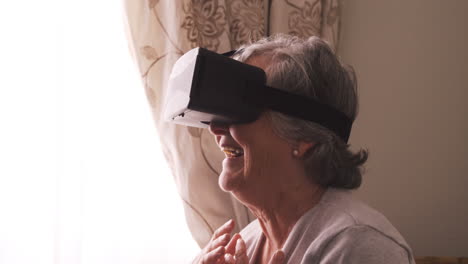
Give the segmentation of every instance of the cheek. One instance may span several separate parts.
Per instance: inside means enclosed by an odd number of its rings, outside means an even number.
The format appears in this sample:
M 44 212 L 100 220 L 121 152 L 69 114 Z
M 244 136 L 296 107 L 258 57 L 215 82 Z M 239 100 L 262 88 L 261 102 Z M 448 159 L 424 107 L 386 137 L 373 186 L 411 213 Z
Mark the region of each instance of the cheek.
M 256 145 L 258 146 L 249 146 L 247 149 L 247 153 L 245 163 L 245 173 L 247 177 L 253 177 L 254 181 L 258 181 L 263 183 L 268 184 L 268 181 L 275 172 L 276 166 L 274 165 L 281 161 L 277 159 L 274 153 L 264 147 Z
M 249 141 L 249 134 L 247 130 L 245 129 L 243 125 L 232 125 L 229 131 L 229 133 L 234 140 L 239 144 L 242 146 L 244 144 Z

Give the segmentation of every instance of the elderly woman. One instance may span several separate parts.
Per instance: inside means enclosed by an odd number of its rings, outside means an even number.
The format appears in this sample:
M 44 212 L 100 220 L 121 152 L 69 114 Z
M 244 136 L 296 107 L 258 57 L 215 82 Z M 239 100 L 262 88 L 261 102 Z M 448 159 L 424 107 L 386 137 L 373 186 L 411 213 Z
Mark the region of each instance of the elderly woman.
M 230 192 L 258 217 L 238 234 L 231 236 L 234 225 L 232 219 L 217 230 L 209 243 L 196 258 L 194 263 L 319 263 L 323 264 L 352 263 L 414 263 L 411 249 L 399 233 L 384 216 L 352 197 L 350 191 L 361 186 L 361 168 L 368 156 L 367 151 L 351 152 L 345 141 L 333 132 L 318 124 L 267 109 L 255 122 L 233 125 L 211 123 L 210 129 L 222 151 L 226 153 L 218 183 L 225 192 Z M 358 104 L 355 79 L 338 60 L 326 43 L 316 37 L 305 40 L 285 35 L 279 35 L 243 47 L 233 58 L 240 61 L 261 68 L 267 73 L 267 85 L 309 98 L 339 110 L 352 120 L 356 119 Z

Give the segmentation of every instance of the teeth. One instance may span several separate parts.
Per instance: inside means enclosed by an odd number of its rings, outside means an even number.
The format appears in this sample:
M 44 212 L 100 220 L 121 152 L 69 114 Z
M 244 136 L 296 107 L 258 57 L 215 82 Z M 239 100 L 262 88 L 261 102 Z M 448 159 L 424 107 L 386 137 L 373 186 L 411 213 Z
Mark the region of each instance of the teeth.
M 229 157 L 237 157 L 243 154 L 243 150 L 239 149 L 237 149 L 230 147 L 225 147 L 221 149 L 226 153 L 226 155 Z

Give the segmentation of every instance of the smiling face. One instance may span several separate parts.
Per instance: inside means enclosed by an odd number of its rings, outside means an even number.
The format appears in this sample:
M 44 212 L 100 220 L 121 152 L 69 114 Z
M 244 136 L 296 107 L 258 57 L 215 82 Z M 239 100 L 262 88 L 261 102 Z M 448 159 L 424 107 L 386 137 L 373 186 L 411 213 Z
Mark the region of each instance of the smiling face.
M 269 118 L 265 112 L 256 121 L 247 124 L 233 125 L 223 125 L 214 123 L 210 125 L 210 130 L 215 136 L 219 147 L 224 151 L 226 156 L 223 162 L 223 169 L 219 178 L 219 184 L 222 189 L 226 191 L 241 192 L 245 194 L 259 192 L 263 187 L 281 183 L 281 174 L 287 173 L 287 165 L 291 158 L 291 152 L 292 148 L 286 141 L 275 134 L 273 130 Z
M 223 169 L 219 178 L 219 185 L 225 191 L 231 191 L 237 196 L 249 196 L 254 195 L 261 196 L 263 191 L 271 190 L 276 185 L 280 185 L 284 179 L 283 175 L 291 171 L 290 165 L 293 163 L 291 154 L 292 150 L 292 146 L 287 142 L 276 134 L 273 129 L 267 113 L 262 113 L 256 121 L 247 124 L 225 125 L 212 123 L 210 126 L 211 133 L 215 135 L 218 146 L 224 151 L 226 156 L 222 165 Z M 250 59 L 245 63 L 265 69 L 269 62 L 266 57 L 257 56 Z M 246 197 L 242 200 L 250 199 Z

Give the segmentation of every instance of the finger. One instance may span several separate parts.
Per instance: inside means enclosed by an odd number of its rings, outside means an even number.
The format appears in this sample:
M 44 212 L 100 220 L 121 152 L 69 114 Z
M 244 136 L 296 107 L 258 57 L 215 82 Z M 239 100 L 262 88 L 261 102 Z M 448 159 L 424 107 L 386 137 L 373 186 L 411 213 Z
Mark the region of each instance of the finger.
M 246 246 L 244 241 L 240 238 L 241 239 L 238 239 L 236 243 L 236 247 L 235 254 L 236 264 L 248 264 L 249 262 L 246 252 Z
M 230 264 L 235 264 L 235 260 L 233 255 L 228 253 L 227 252 L 224 256 L 225 263 Z
M 233 230 L 235 225 L 234 224 L 234 220 L 231 219 L 228 221 L 216 230 L 213 235 L 211 241 L 213 241 L 224 234 L 229 233 L 231 233 Z
M 238 239 L 241 238 L 240 234 L 236 233 L 229 242 L 229 244 L 224 248 L 226 249 L 225 252 L 230 254 L 234 255 L 235 253 L 236 244 Z
M 269 263 L 270 264 L 283 264 L 285 259 L 285 255 L 283 251 L 281 250 L 277 250 L 279 251 L 276 251 Z
M 230 240 L 230 234 L 224 234 L 208 244 L 207 250 L 210 251 L 219 247 L 219 246 L 223 246 L 223 247 L 227 245 Z
M 209 264 L 216 263 L 219 259 L 223 257 L 225 251 L 224 247 L 220 246 L 214 250 L 205 254 L 202 258 L 201 264 Z

